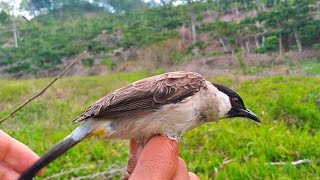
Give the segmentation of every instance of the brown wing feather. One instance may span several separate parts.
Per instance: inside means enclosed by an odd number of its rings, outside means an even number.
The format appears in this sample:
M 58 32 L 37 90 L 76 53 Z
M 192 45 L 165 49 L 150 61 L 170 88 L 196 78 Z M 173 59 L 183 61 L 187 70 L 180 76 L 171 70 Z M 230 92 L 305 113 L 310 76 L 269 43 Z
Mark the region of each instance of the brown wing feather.
M 105 96 L 92 105 L 83 113 L 71 122 L 76 123 L 92 117 L 99 118 L 111 118 L 128 115 L 133 115 L 137 113 L 141 113 L 141 111 L 152 110 L 156 109 L 165 104 L 178 102 L 200 90 L 201 88 L 205 88 L 205 79 L 199 74 L 191 72 L 170 72 L 140 80 L 117 90 Z

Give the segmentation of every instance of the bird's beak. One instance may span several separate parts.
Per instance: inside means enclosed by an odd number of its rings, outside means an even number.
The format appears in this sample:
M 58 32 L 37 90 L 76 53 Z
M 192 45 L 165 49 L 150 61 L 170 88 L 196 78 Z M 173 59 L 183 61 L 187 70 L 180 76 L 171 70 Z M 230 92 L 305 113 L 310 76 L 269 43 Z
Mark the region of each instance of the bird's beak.
M 239 109 L 240 111 L 241 116 L 247 118 L 248 118 L 257 122 L 260 122 L 259 118 L 251 111 L 248 109 Z

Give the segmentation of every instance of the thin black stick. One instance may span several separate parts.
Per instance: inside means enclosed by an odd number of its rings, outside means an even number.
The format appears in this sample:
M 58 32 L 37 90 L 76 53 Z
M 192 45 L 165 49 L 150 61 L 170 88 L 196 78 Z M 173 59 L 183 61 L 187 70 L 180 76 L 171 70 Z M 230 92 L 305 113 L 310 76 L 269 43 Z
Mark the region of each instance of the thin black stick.
M 18 111 L 26 105 L 41 95 L 55 82 L 63 75 L 64 75 L 67 70 L 69 69 L 78 61 L 88 52 L 84 51 L 79 55 L 77 56 L 71 64 L 70 64 L 58 75 L 41 91 L 37 94 L 26 101 L 19 106 L 8 115 L 0 120 L 0 124 L 2 123 L 11 117 Z

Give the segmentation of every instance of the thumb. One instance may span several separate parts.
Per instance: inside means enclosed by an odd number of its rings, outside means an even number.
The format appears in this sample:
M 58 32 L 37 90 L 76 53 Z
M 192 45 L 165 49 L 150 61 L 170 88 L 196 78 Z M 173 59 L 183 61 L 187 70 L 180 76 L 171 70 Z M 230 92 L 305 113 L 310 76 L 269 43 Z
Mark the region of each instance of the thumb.
M 143 149 L 141 153 L 136 166 L 131 176 L 130 175 L 130 180 L 141 179 L 171 179 L 177 171 L 178 165 L 178 146 L 176 142 L 166 137 L 162 136 L 156 136 L 151 139 L 146 145 Z

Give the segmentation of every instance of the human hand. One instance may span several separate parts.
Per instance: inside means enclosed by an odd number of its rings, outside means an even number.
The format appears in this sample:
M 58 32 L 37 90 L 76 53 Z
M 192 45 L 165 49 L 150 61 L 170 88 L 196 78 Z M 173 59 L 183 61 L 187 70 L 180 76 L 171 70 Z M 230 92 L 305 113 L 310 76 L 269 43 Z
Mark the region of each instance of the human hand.
M 128 163 L 127 172 L 126 176 L 122 179 L 136 180 L 147 179 L 177 180 L 199 180 L 198 176 L 188 171 L 186 164 L 183 159 L 178 156 L 178 146 L 177 142 L 163 136 L 155 136 L 143 147 L 133 140 L 130 141 L 130 158 Z
M 25 171 L 25 170 L 36 162 L 39 158 L 32 150 L 25 145 L 18 141 L 14 139 L 1 130 L 0 131 L 0 179 L 11 180 L 15 180 L 19 178 L 21 173 Z

